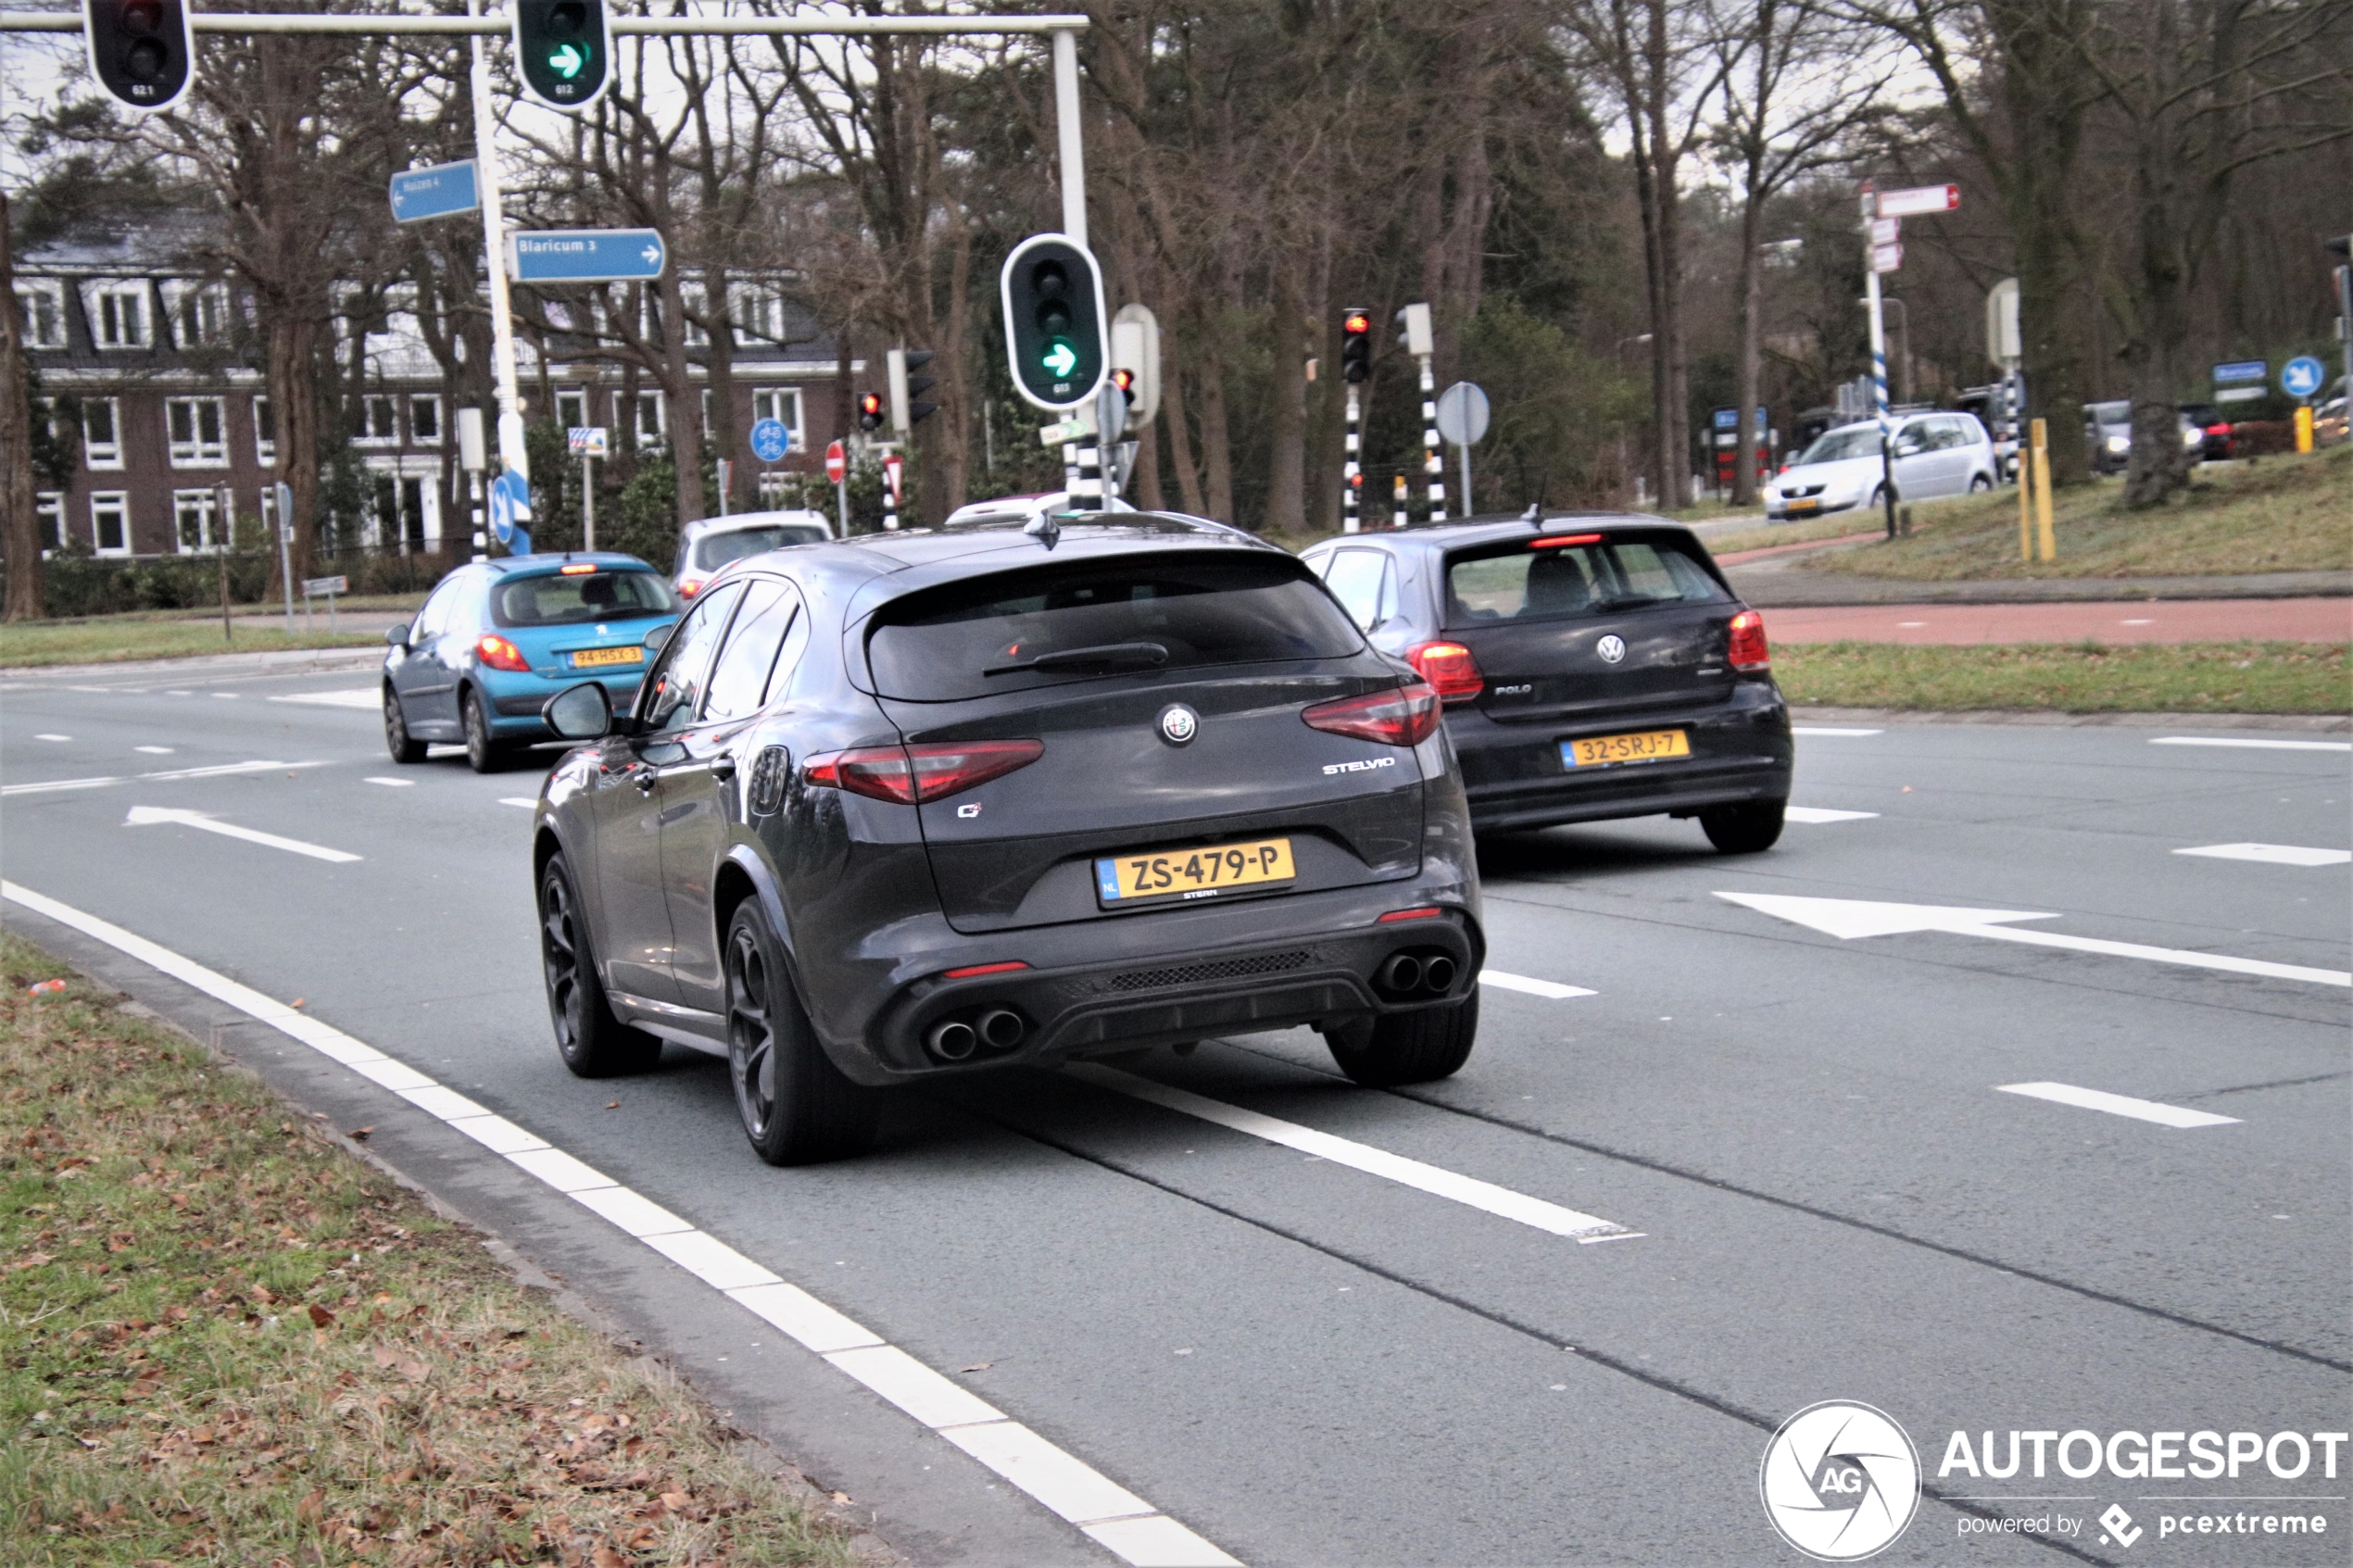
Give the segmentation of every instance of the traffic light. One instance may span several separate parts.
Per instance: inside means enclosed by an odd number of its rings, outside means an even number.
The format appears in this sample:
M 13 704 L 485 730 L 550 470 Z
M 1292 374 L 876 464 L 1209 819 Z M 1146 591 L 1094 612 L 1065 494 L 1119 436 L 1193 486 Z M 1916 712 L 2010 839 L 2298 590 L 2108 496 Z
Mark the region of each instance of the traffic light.
M 610 32 L 605 0 L 513 0 L 513 45 L 519 75 L 527 95 L 549 107 L 576 112 L 592 105 L 605 91 L 610 73 Z
M 1026 400 L 1041 408 L 1059 410 L 1087 404 L 1098 391 L 1105 372 L 1105 315 L 1099 268 L 1091 253 L 1060 234 L 1041 234 L 1024 241 L 1007 258 L 1000 275 L 1000 300 L 1004 316 L 1010 365 L 1016 390 Z
M 871 433 L 880 428 L 885 419 L 885 403 L 881 395 L 868 391 L 858 397 L 858 420 L 861 431 Z
M 103 90 L 125 107 L 143 113 L 170 109 L 183 98 L 194 81 L 193 36 L 187 9 L 182 0 L 84 0 L 86 50 L 90 69 Z
M 1430 306 L 1426 303 L 1413 303 L 1400 307 L 1394 315 L 1399 331 L 1397 343 L 1416 358 L 1429 357 L 1434 351 L 1434 335 Z
M 919 394 L 931 390 L 937 383 L 934 376 L 910 374 L 927 365 L 937 357 L 934 351 L 894 349 L 887 352 L 887 361 L 890 398 L 891 423 L 894 431 L 904 436 L 913 425 L 937 411 L 937 403 L 912 401 Z
M 1352 307 L 1344 312 L 1342 323 L 1341 364 L 1344 380 L 1350 383 L 1361 383 L 1368 378 L 1371 361 L 1371 318 L 1368 308 Z

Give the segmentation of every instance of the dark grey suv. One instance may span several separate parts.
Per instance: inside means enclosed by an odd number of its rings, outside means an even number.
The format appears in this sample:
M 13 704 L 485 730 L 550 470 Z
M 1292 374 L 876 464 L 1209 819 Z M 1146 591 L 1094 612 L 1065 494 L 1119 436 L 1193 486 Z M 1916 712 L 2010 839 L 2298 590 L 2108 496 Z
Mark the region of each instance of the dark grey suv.
M 1771 676 L 1762 616 L 1742 603 L 1691 531 L 1657 518 L 1611 514 L 1466 521 L 1353 535 L 1318 544 L 1303 554 L 1377 646 L 1412 664 L 1441 695 L 1477 828 L 1485 832 L 1650 814 L 1695 817 L 1718 850 L 1747 853 L 1770 847 L 1781 832 L 1794 755 L 1787 707 Z
M 667 1040 L 727 1055 L 746 1134 L 772 1163 L 855 1153 L 870 1140 L 881 1086 L 1238 1033 L 1314 1025 L 1358 1082 L 1387 1085 L 1452 1073 L 1472 1048 L 1483 939 L 1467 809 L 1433 690 L 1370 646 L 1303 563 L 1232 528 L 1159 514 L 1093 514 L 1045 526 L 912 531 L 803 547 L 738 562 L 705 589 L 645 679 L 634 709 L 614 720 L 593 686 L 549 699 L 548 722 L 585 746 L 566 755 L 546 784 L 536 818 L 535 856 L 547 991 L 563 1060 L 585 1076 L 645 1067 Z

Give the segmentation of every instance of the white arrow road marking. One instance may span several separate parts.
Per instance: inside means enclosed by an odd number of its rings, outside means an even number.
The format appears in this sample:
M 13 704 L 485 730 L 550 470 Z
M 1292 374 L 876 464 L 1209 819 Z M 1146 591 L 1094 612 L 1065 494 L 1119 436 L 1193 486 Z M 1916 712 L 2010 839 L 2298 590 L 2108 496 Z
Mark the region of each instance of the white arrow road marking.
M 271 696 L 267 699 L 271 702 L 376 709 L 382 705 L 382 693 L 377 687 L 361 687 Z
M 1884 733 L 1881 729 L 1814 726 L 1792 726 L 1793 734 L 1838 737 L 1866 737 L 1878 735 Z
M 1642 1236 L 1615 1223 L 1353 1141 L 1214 1100 L 1133 1074 L 1090 1063 L 1069 1063 L 1063 1071 L 1088 1083 L 1361 1171 L 1584 1244 Z
M 2321 751 L 2353 751 L 2353 742 L 2330 742 L 2226 737 L 2168 736 L 2152 738 L 2149 743 L 2153 745 Z
M 0 797 L 94 788 L 130 782 L 172 781 L 313 768 L 327 765 L 324 761 L 283 762 L 268 759 L 236 763 L 149 772 L 128 776 L 106 776 L 22 784 L 0 787 Z
M 1242 1568 L 1236 1559 L 1071 1454 L 768 1269 L 519 1125 L 361 1041 L 126 930 L 13 884 L 0 882 L 0 897 L 71 927 L 288 1035 L 400 1097 L 600 1217 L 777 1329 L 967 1453 L 1135 1568 Z
M 2180 1129 L 2242 1123 L 2238 1119 L 2101 1091 L 2050 1082 L 2036 1082 L 1996 1086 L 2001 1091 L 2142 1120 Z
M 2251 843 L 2235 843 L 2175 849 L 2173 854 L 2306 867 L 2318 867 L 2353 862 L 2353 850 Z
M 1785 807 L 1785 820 L 1795 823 L 1817 824 L 1874 819 L 1881 815 L 1875 812 L 1798 807 Z
M 1480 984 L 1552 999 L 1565 999 L 1599 994 L 1592 990 L 1489 969 L 1482 969 L 1478 976 Z
M 1974 909 L 1718 891 L 1716 897 L 1845 939 L 1917 932 L 1935 931 L 2268 977 L 2353 987 L 2353 972 L 2343 972 L 2016 928 L 2000 922 L 2060 918 L 2056 913 Z
M 179 824 L 335 863 L 360 861 L 360 856 L 229 823 L 193 810 L 133 806 L 127 816 L 126 825 Z

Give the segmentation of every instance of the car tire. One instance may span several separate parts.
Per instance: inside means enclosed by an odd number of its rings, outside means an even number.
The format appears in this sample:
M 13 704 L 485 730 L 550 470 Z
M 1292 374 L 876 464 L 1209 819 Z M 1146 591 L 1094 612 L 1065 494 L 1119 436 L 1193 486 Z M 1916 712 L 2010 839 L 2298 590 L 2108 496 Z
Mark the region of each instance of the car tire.
M 1382 1088 L 1442 1079 L 1460 1070 L 1472 1051 L 1478 1026 L 1478 997 L 1475 983 L 1471 992 L 1456 1004 L 1365 1020 L 1325 1034 L 1326 1043 L 1338 1065 L 1350 1079 L 1365 1087 Z
M 611 1008 L 598 974 L 585 918 L 565 859 L 560 854 L 551 858 L 540 875 L 539 900 L 543 972 L 559 1052 L 568 1069 L 579 1077 L 596 1079 L 642 1072 L 652 1068 L 661 1054 L 662 1041 L 622 1022 Z
M 383 693 L 384 728 L 388 754 L 395 764 L 412 765 L 424 761 L 427 751 L 426 743 L 413 737 L 407 728 L 404 713 L 394 687 L 387 682 Z
M 1727 854 L 1758 853 L 1772 847 L 1781 834 L 1785 821 L 1786 800 L 1756 800 L 1706 809 L 1699 812 L 1699 822 L 1715 849 Z
M 786 964 L 782 946 L 757 897 L 740 903 L 728 926 L 725 959 L 729 1074 L 745 1135 L 759 1157 L 773 1166 L 802 1165 L 855 1156 L 872 1148 L 879 1110 L 879 1092 L 854 1084 L 840 1073 L 819 1044 Z
M 1994 487 L 1994 482 L 1988 474 L 1981 472 L 1972 476 L 1969 488 L 1971 494 L 1980 494 L 1990 493 Z
M 462 689 L 460 696 L 460 712 L 467 759 L 474 771 L 486 774 L 499 771 L 506 764 L 505 749 L 494 738 L 486 717 L 483 711 L 479 694 L 470 686 Z

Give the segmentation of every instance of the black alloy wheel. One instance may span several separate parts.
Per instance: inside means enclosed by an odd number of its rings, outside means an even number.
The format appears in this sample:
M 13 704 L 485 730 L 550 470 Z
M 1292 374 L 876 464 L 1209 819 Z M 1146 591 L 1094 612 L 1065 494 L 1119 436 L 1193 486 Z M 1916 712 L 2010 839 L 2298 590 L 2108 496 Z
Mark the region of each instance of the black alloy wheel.
M 725 950 L 728 1054 L 731 1079 L 745 1135 L 763 1160 L 774 1166 L 812 1163 L 861 1154 L 872 1146 L 879 1107 L 876 1092 L 853 1084 L 840 1073 L 818 1044 L 783 959 L 781 945 L 757 898 L 746 898 L 730 922 Z
M 385 741 L 390 758 L 396 764 L 408 765 L 422 762 L 426 757 L 427 744 L 411 736 L 405 722 L 405 715 L 395 689 L 388 681 L 383 691 L 383 715 Z
M 1475 980 L 1469 993 L 1458 1003 L 1365 1020 L 1326 1033 L 1326 1042 L 1337 1064 L 1349 1078 L 1365 1087 L 1386 1088 L 1449 1077 L 1465 1064 L 1475 1044 L 1478 1017 L 1478 995 Z
M 462 691 L 460 701 L 464 743 L 469 763 L 477 774 L 497 771 L 504 764 L 504 749 L 493 738 L 479 693 L 471 686 Z
M 612 1010 L 600 983 L 587 939 L 586 924 L 563 856 L 553 856 L 542 873 L 539 891 L 541 938 L 545 984 L 560 1055 L 575 1076 L 599 1078 L 646 1071 L 654 1065 L 661 1053 L 662 1041 L 622 1022 Z
M 1785 822 L 1786 800 L 1757 800 L 1702 809 L 1699 814 L 1700 824 L 1716 850 L 1729 854 L 1757 853 L 1770 848 L 1781 834 Z

